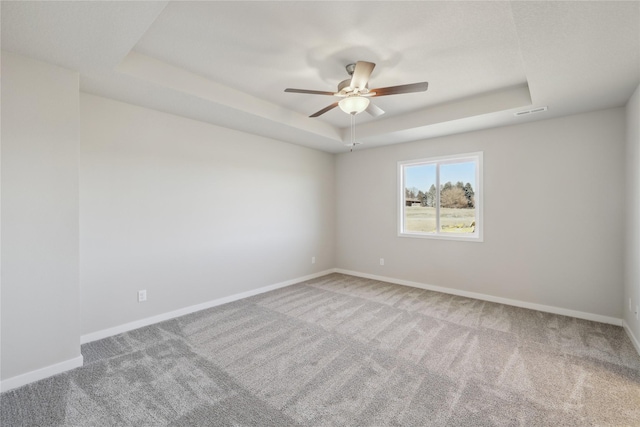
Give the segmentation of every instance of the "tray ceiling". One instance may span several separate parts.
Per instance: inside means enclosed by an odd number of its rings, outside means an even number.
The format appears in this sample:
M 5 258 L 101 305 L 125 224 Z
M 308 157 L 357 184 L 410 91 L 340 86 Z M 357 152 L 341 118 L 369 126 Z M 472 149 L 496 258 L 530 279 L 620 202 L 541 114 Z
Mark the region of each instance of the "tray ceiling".
M 375 88 L 428 80 L 428 92 L 376 98 L 372 100 L 387 113 L 375 119 L 364 113 L 357 116 L 357 136 L 365 148 L 624 105 L 640 81 L 640 2 L 268 2 L 2 2 L 2 49 L 79 71 L 82 91 L 326 151 L 342 152 L 348 135 L 349 116 L 337 108 L 314 120 L 306 116 L 335 101 L 332 97 L 284 93 L 286 87 L 331 91 L 348 76 L 344 66 L 363 59 L 377 64 L 370 81 Z M 513 112 L 548 105 L 547 112 L 516 117 Z

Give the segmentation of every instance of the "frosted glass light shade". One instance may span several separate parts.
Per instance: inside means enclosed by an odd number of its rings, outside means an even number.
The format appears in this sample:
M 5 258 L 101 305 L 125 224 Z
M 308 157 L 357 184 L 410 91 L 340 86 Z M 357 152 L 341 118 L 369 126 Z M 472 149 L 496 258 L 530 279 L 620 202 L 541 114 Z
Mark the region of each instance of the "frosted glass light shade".
M 368 106 L 370 102 L 368 98 L 360 96 L 349 96 L 339 101 L 339 106 L 345 113 L 350 114 L 358 114 L 364 111 Z

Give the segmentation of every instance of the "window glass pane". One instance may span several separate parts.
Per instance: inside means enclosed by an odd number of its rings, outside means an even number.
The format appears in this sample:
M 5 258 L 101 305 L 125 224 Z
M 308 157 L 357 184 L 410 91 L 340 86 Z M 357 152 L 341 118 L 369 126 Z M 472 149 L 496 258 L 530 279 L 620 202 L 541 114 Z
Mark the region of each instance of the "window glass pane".
M 473 233 L 475 230 L 475 192 L 476 184 L 475 180 L 476 172 L 476 166 L 475 162 L 462 162 L 460 163 L 450 163 L 440 165 L 440 231 L 444 233 Z
M 483 242 L 482 217 L 482 152 L 432 158 L 398 162 L 399 181 L 401 185 L 399 189 L 398 232 L 400 236 Z
M 406 166 L 404 169 L 405 196 L 404 197 L 404 232 L 412 232 L 431 233 L 436 232 L 436 168 L 435 164 L 425 164 L 423 165 Z

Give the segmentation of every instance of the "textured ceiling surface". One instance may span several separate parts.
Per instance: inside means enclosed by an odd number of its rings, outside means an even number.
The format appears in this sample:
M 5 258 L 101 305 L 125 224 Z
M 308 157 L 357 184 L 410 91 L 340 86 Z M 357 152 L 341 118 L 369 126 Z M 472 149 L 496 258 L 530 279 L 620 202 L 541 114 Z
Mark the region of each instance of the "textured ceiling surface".
M 364 113 L 357 116 L 358 136 L 364 148 L 623 105 L 640 81 L 640 2 L 558 2 L 554 1 L 474 2 L 269 2 L 178 1 L 174 2 L 2 2 L 2 49 L 79 71 L 82 91 L 330 152 L 344 151 L 350 117 L 337 108 L 315 119 L 306 117 L 337 100 L 329 96 L 284 93 L 286 87 L 331 91 L 347 76 L 345 65 L 360 60 L 377 63 L 370 80 L 370 88 L 429 81 L 428 92 L 372 98 L 373 102 L 387 112 L 376 119 Z M 516 117 L 513 112 L 548 105 L 545 113 Z

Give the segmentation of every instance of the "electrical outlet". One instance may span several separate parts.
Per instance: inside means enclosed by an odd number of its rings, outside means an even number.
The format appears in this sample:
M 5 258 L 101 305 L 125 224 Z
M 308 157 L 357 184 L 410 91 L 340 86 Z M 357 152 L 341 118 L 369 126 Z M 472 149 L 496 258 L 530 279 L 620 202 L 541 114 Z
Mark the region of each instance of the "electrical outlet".
M 315 256 L 311 258 L 311 264 L 315 264 L 316 260 Z
M 138 302 L 145 302 L 147 299 L 147 295 L 146 290 L 141 290 L 139 291 L 138 292 Z
M 385 261 L 384 258 L 380 258 L 380 265 L 383 266 L 384 266 Z

